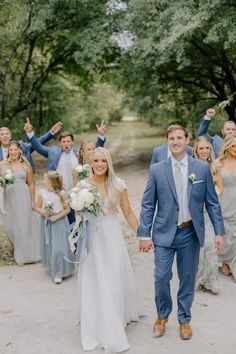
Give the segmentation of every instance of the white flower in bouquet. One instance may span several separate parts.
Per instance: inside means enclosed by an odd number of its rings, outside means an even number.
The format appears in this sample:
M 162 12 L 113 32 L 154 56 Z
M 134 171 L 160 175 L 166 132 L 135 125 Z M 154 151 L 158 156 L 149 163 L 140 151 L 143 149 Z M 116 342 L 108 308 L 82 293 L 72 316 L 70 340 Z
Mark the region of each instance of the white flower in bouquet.
M 2 187 L 6 187 L 7 185 L 14 184 L 15 180 L 15 177 L 10 169 L 7 169 L 3 174 L 3 175 L 0 179 L 0 184 Z
M 47 214 L 49 216 L 53 215 L 54 209 L 54 203 L 51 201 L 46 201 L 44 204 L 44 210 Z
M 88 212 L 97 215 L 101 212 L 102 212 L 102 208 L 103 204 L 102 202 L 96 186 L 90 184 L 84 181 L 79 181 L 81 182 L 78 182 L 76 187 L 72 188 L 67 194 L 67 198 L 71 207 L 75 210 L 81 213 Z
M 84 179 L 89 177 L 90 173 L 90 165 L 86 164 L 84 165 L 78 165 L 75 169 L 77 172 L 77 177 L 78 181 L 84 180 Z

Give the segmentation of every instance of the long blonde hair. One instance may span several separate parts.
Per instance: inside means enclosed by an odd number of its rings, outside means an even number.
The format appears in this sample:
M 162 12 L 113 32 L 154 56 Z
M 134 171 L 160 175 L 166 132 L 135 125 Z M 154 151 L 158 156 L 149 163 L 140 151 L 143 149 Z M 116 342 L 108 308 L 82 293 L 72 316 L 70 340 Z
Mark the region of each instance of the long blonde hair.
M 18 148 L 19 152 L 19 161 L 24 165 L 30 164 L 29 163 L 29 162 L 25 156 L 21 146 L 19 142 L 17 141 L 14 140 L 10 141 L 10 142 L 8 146 L 8 150 L 7 161 L 9 164 L 11 161 L 9 154 L 9 149 L 11 145 L 15 145 Z
M 235 139 L 235 143 L 236 141 L 236 136 L 229 136 L 225 138 L 225 141 L 221 149 L 220 155 L 218 159 L 220 169 L 221 168 L 222 168 L 224 164 L 224 162 L 227 158 L 228 154 L 228 150 Z
M 52 191 L 57 194 L 60 198 L 61 201 L 64 206 L 65 202 L 61 194 L 61 193 L 63 189 L 63 177 L 56 171 L 48 171 L 45 175 L 49 182 L 50 182 Z
M 209 164 L 212 176 L 215 182 L 217 172 L 216 171 L 214 154 L 213 153 L 213 149 L 211 144 L 209 140 L 204 136 L 200 136 L 195 139 L 192 151 L 192 156 L 197 159 L 199 159 L 199 156 L 197 151 L 198 149 L 199 143 L 204 142 L 210 147 L 210 151 L 207 161 Z
M 105 156 L 107 163 L 108 166 L 105 179 L 105 185 L 108 202 L 108 208 L 109 212 L 114 213 L 118 211 L 119 202 L 120 198 L 120 192 L 124 190 L 124 189 L 119 183 L 117 179 L 113 168 L 112 159 L 110 154 L 109 151 L 104 148 L 100 147 L 97 147 L 92 154 L 92 160 L 93 162 L 94 155 L 98 152 L 102 153 Z

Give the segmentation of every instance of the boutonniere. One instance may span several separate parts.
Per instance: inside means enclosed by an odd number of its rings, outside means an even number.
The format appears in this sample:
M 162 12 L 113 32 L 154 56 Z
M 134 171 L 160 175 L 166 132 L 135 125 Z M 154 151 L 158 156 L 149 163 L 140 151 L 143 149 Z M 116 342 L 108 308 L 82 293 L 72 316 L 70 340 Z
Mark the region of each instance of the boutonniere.
M 196 175 L 193 173 L 192 173 L 188 176 L 188 180 L 192 183 L 196 180 Z

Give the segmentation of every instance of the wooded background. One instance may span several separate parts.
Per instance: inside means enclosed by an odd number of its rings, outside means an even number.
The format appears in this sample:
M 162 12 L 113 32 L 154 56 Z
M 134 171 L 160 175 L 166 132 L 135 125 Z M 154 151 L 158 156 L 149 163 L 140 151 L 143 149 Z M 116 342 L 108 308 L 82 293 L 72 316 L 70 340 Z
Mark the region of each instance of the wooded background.
M 120 119 L 126 112 L 133 111 L 139 118 L 164 128 L 172 122 L 178 122 L 187 126 L 194 135 L 200 120 L 208 107 L 214 106 L 218 110 L 219 114 L 211 128 L 213 132 L 219 132 L 223 121 L 228 119 L 236 121 L 236 2 L 232 0 L 109 0 L 0 0 L 0 126 L 7 126 L 13 130 L 14 136 L 22 136 L 24 119 L 29 116 L 35 128 L 40 133 L 47 130 L 56 120 L 62 120 L 65 128 L 78 133 L 94 127 L 96 123 L 103 119 L 108 123 Z

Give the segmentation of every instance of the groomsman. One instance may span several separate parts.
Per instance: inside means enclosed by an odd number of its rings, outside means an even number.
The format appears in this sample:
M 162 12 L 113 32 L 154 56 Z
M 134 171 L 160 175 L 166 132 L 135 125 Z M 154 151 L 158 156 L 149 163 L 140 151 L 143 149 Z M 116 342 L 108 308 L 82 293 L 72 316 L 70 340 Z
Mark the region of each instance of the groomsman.
M 138 230 L 140 252 L 147 252 L 154 247 L 155 259 L 155 300 L 157 311 L 157 319 L 154 324 L 153 331 L 156 337 L 164 335 L 168 318 L 172 310 L 172 300 L 170 292 L 170 281 L 172 277 L 172 267 L 175 254 L 176 254 L 177 268 L 179 280 L 179 287 L 177 296 L 178 308 L 178 319 L 180 326 L 180 335 L 182 339 L 189 339 L 193 334 L 190 326 L 191 310 L 195 289 L 195 280 L 199 258 L 199 252 L 204 243 L 205 232 L 203 211 L 205 206 L 214 228 L 215 234 L 215 244 L 219 253 L 223 248 L 223 242 L 224 228 L 221 210 L 211 173 L 208 164 L 188 156 L 186 152 L 186 147 L 189 141 L 187 130 L 178 124 L 168 127 L 167 134 L 167 141 L 171 154 L 169 158 L 155 164 L 151 165 L 147 185 L 144 193 L 140 218 L 140 226 Z
M 74 147 L 74 137 L 72 133 L 68 132 L 62 132 L 59 138 L 59 146 L 50 146 L 52 147 L 43 146 L 34 134 L 32 125 L 27 122 L 24 127 L 28 137 L 34 149 L 40 154 L 48 159 L 47 164 L 47 171 L 52 170 L 56 170 L 62 175 L 64 183 L 65 190 L 68 190 L 73 187 L 73 179 L 72 174 L 73 170 L 78 164 L 78 157 L 79 147 Z M 97 125 L 97 130 L 99 135 L 96 143 L 96 147 L 100 146 L 104 146 L 105 140 L 105 133 L 106 127 L 102 121 L 101 126 Z M 74 213 L 73 212 L 68 216 L 70 223 L 72 223 L 75 221 Z
M 6 127 L 1 127 L 0 130 L 0 161 L 4 160 L 5 161 L 7 160 L 8 152 L 8 148 L 9 144 L 12 139 L 12 135 L 10 130 Z M 27 143 L 21 140 L 20 139 L 19 143 L 25 156 L 30 163 L 34 173 L 35 171 L 35 165 L 33 160 L 31 154 L 34 150 L 34 149 L 31 143 Z M 62 124 L 59 120 L 51 129 L 51 130 L 39 138 L 40 143 L 43 145 L 54 137 L 54 136 L 61 128 Z
M 198 136 L 206 136 L 211 143 L 215 154 L 215 157 L 218 158 L 220 154 L 222 146 L 224 143 L 224 139 L 229 136 L 236 135 L 236 125 L 234 121 L 230 121 L 230 120 L 225 122 L 222 129 L 222 134 L 223 138 L 218 135 L 212 136 L 208 134 L 208 128 L 211 122 L 211 119 L 214 118 L 214 117 L 216 113 L 215 109 L 211 108 L 209 108 L 206 112 L 206 114 L 201 121 L 198 132 Z
M 160 146 L 159 146 L 153 149 L 153 151 L 151 161 L 151 165 L 155 163 L 159 162 L 169 157 L 170 157 L 171 153 L 170 149 L 167 144 L 165 144 Z M 192 147 L 188 145 L 186 147 L 186 153 L 190 156 L 192 156 Z

